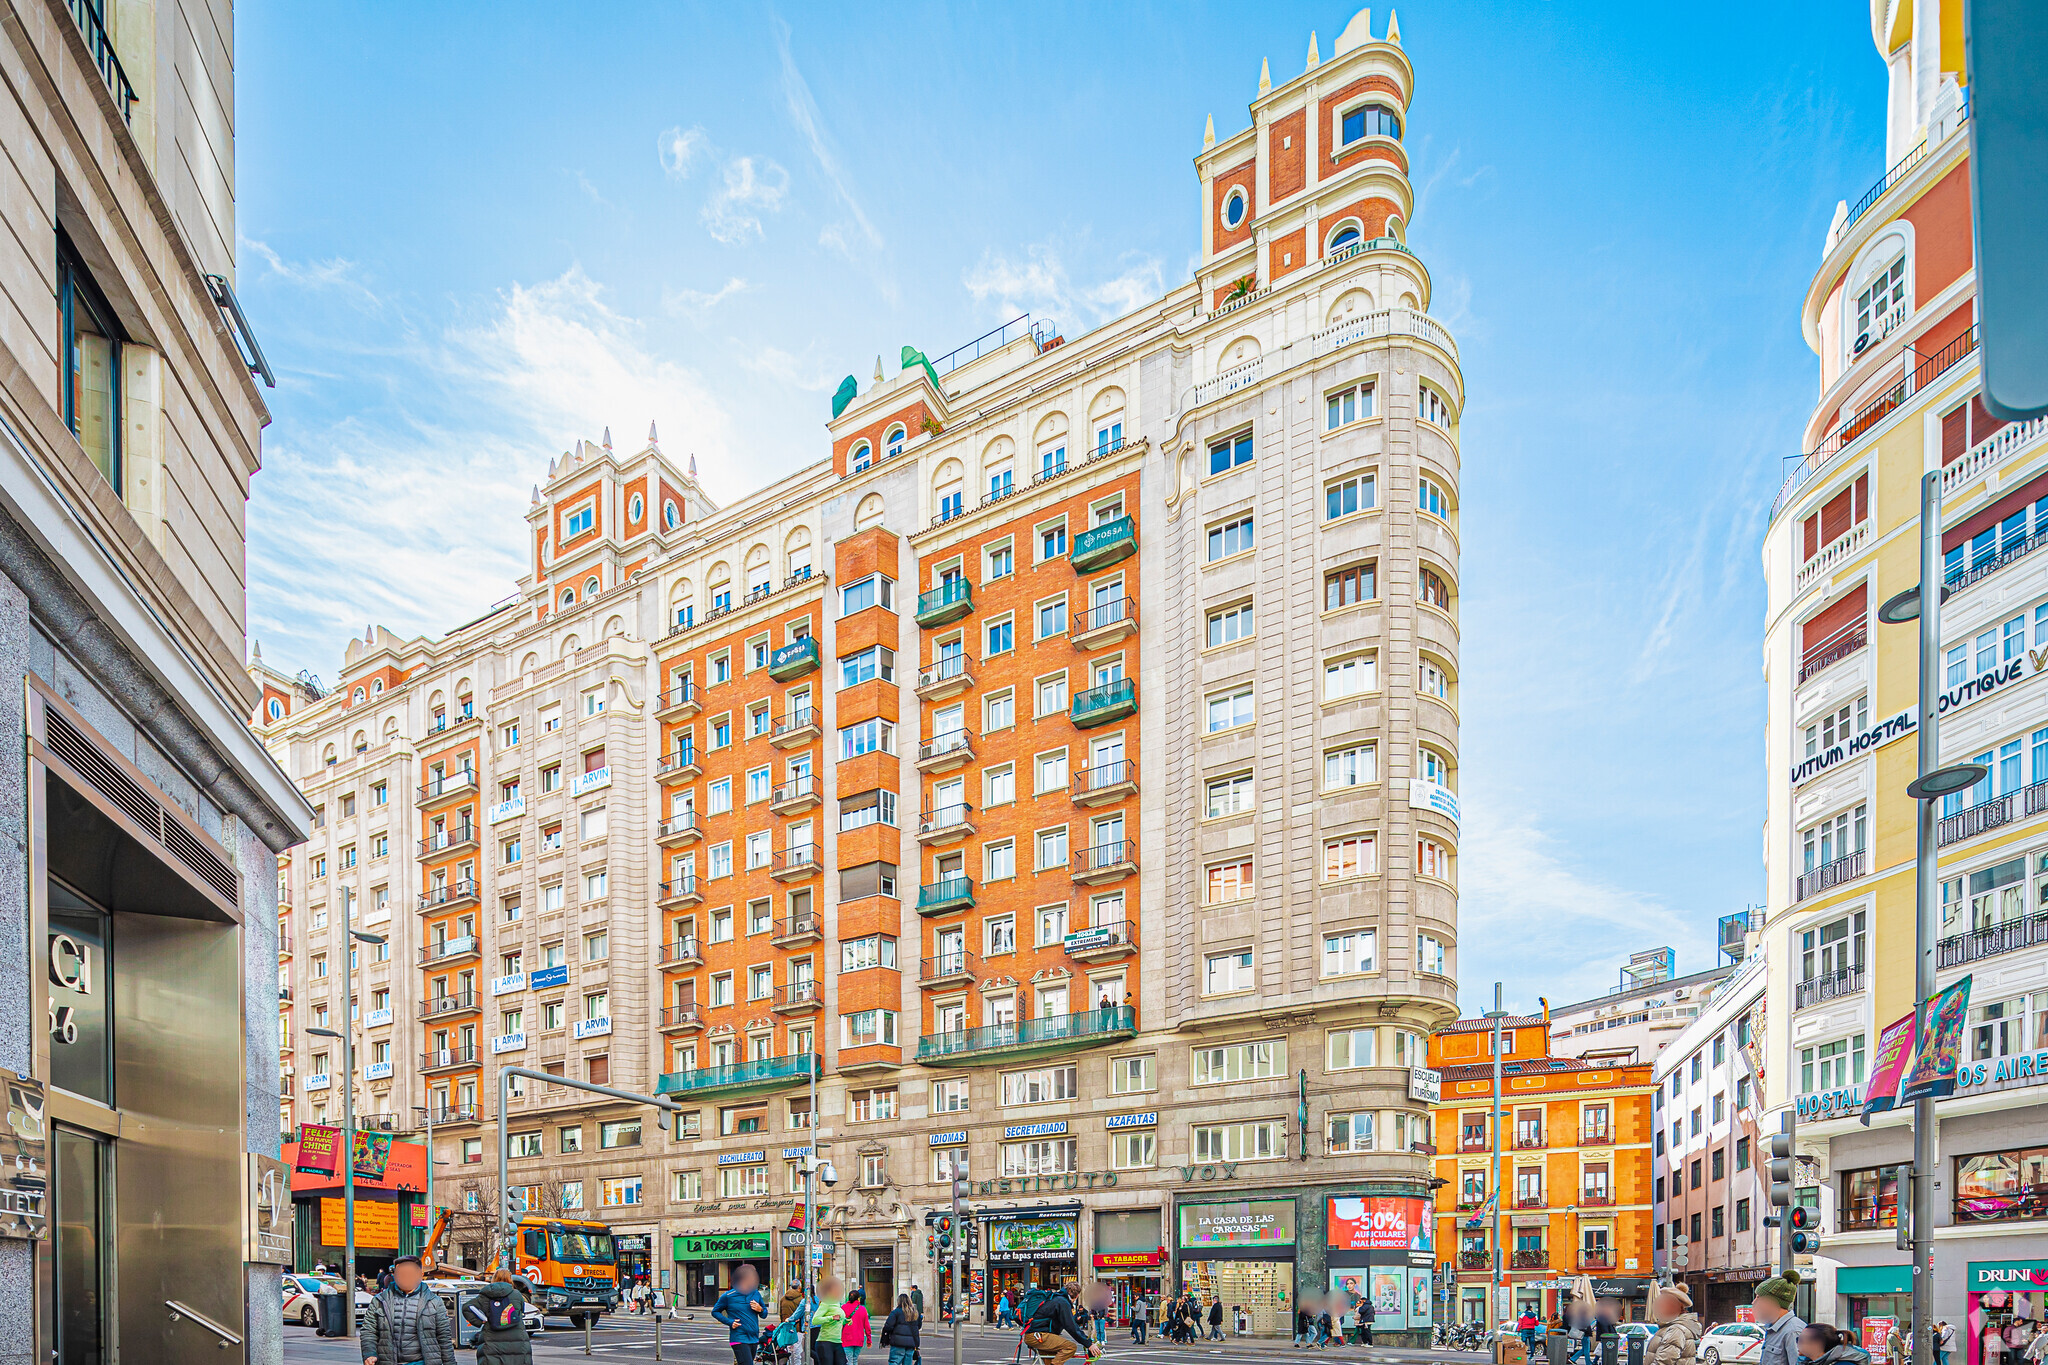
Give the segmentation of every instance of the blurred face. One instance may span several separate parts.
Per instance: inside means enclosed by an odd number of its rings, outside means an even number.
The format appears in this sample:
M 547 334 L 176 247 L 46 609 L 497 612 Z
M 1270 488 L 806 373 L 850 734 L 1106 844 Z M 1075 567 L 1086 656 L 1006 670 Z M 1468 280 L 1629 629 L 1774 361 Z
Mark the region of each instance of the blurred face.
M 1799 1339 L 1799 1354 L 1810 1359 L 1817 1359 L 1826 1353 L 1827 1348 L 1816 1332 L 1809 1330 L 1801 1333 Z
M 741 1265 L 735 1272 L 733 1281 L 736 1288 L 744 1292 L 752 1290 L 758 1284 L 758 1272 L 750 1265 Z
M 1768 1325 L 1779 1320 L 1787 1311 L 1776 1299 L 1760 1295 L 1753 1299 L 1753 1307 L 1759 1322 Z
M 1675 1294 L 1661 1293 L 1657 1296 L 1656 1317 L 1659 1322 L 1673 1322 L 1686 1311 L 1685 1304 Z
M 423 1269 L 418 1263 L 407 1261 L 393 1267 L 393 1278 L 398 1288 L 405 1293 L 411 1293 L 418 1289 L 424 1277 Z

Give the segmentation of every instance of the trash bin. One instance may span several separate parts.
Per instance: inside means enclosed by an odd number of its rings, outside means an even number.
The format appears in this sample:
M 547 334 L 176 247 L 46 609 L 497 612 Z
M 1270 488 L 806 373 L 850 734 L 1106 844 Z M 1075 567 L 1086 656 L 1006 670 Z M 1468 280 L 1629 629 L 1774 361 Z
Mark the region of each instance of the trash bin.
M 325 1337 L 345 1337 L 348 1333 L 349 1294 L 339 1291 L 324 1291 L 319 1296 L 319 1324 L 317 1335 Z

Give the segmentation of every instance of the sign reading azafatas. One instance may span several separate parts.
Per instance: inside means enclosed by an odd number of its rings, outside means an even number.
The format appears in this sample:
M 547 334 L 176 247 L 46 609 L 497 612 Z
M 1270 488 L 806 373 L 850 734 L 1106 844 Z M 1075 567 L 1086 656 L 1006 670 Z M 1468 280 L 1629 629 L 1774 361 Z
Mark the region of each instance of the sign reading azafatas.
M 1222 1247 L 1288 1247 L 1295 1243 L 1295 1208 L 1292 1200 L 1264 1200 L 1182 1205 L 1179 1211 L 1180 1246 L 1190 1249 Z

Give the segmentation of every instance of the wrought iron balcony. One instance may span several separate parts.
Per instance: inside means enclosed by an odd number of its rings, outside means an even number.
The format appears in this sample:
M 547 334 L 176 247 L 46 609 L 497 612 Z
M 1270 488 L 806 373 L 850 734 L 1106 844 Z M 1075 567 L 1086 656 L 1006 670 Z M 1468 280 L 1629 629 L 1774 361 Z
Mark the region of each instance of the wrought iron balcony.
M 684 967 L 701 966 L 703 962 L 701 945 L 698 939 L 693 935 L 662 944 L 659 950 L 658 965 L 665 967 Z
M 455 908 L 466 902 L 473 902 L 480 896 L 478 884 L 473 880 L 463 880 L 430 888 L 418 897 L 418 908 L 421 912 L 430 913 Z
M 93 0 L 70 0 L 69 8 L 97 68 L 113 97 L 124 122 L 132 124 L 132 107 L 138 98 L 116 53 L 114 45 L 101 20 L 101 4 Z
M 770 933 L 771 942 L 777 947 L 788 947 L 816 941 L 822 937 L 823 923 L 820 914 L 814 910 L 776 920 Z
M 770 743 L 777 748 L 789 748 L 816 740 L 821 735 L 822 713 L 817 707 L 803 706 L 792 710 L 775 721 Z
M 1136 760 L 1122 759 L 1079 770 L 1073 774 L 1070 784 L 1070 797 L 1075 805 L 1088 806 L 1108 803 L 1136 794 L 1138 781 Z
M 2048 944 L 2048 911 L 1941 939 L 1936 944 L 1937 968 L 1957 967 L 2036 945 Z
M 1579 1268 L 1584 1271 L 1597 1271 L 1606 1272 L 1614 1270 L 1616 1263 L 1614 1251 L 1607 1249 L 1582 1249 L 1579 1254 Z
M 814 1013 L 823 1008 L 824 995 L 821 981 L 814 979 L 789 982 L 777 987 L 770 1008 L 777 1014 L 801 1014 Z
M 1616 1141 L 1614 1130 L 1608 1125 L 1598 1125 L 1582 1127 L 1578 1136 L 1578 1146 L 1612 1146 Z
M 1136 600 L 1127 596 L 1100 603 L 1075 614 L 1070 629 L 1071 643 L 1078 649 L 1090 650 L 1103 647 L 1135 632 L 1138 626 Z
M 822 799 L 822 789 L 818 777 L 805 772 L 776 788 L 771 792 L 770 805 L 771 811 L 778 815 L 794 814 L 821 803 Z
M 1491 1252 L 1483 1249 L 1477 1250 L 1463 1249 L 1458 1252 L 1460 1270 L 1486 1270 L 1491 1268 L 1492 1260 Z
M 446 1106 L 431 1108 L 427 1111 L 429 1120 L 434 1127 L 477 1123 L 481 1121 L 481 1111 L 476 1105 L 466 1106 Z
M 700 691 L 692 679 L 683 679 L 667 691 L 656 696 L 654 710 L 658 718 L 681 717 L 694 714 L 702 708 Z
M 2014 821 L 2048 811 L 2048 782 L 2040 782 L 1977 804 L 1939 820 L 1937 828 L 1937 844 L 1943 846 L 1999 828 Z
M 431 1019 L 451 1015 L 475 1012 L 480 1008 L 480 1000 L 474 990 L 450 993 L 446 995 L 429 995 L 418 1004 L 418 1018 Z
M 773 853 L 770 875 L 777 880 L 797 880 L 817 875 L 821 869 L 819 845 L 805 842 Z
M 478 1065 L 478 1052 L 474 1046 L 461 1048 L 436 1050 L 421 1054 L 420 1067 L 423 1072 L 451 1068 Z
M 1135 874 L 1137 869 L 1135 840 L 1124 839 L 1073 850 L 1070 868 L 1071 879 L 1077 883 L 1090 884 L 1118 880 Z
M 679 747 L 662 758 L 655 771 L 657 782 L 666 783 L 692 779 L 702 773 L 694 743 Z
M 972 589 L 966 578 L 952 578 L 929 590 L 919 594 L 915 619 L 921 627 L 933 627 L 946 624 L 965 616 L 973 610 Z
M 1795 986 L 1794 1010 L 1804 1009 L 1831 1000 L 1862 992 L 1865 985 L 1865 967 L 1851 966 L 1798 982 Z
M 1864 875 L 1867 863 L 1867 850 L 1858 850 L 1801 874 L 1796 878 L 1795 899 L 1801 900 Z
M 997 1061 L 1062 1052 L 1124 1040 L 1136 1034 L 1135 1012 L 1130 1006 L 1111 1007 L 924 1036 L 918 1040 L 917 1061 L 945 1066 L 977 1060 Z
M 451 851 L 475 845 L 477 841 L 476 827 L 467 821 L 450 828 L 434 832 L 417 841 L 418 854 L 423 857 Z
M 916 691 L 918 698 L 926 700 L 939 700 L 972 687 L 972 660 L 962 652 L 941 655 L 933 664 L 920 671 Z
M 1803 652 L 1798 673 L 1798 683 L 1803 683 L 1834 664 L 1861 651 L 1868 642 L 1868 618 L 1860 618 L 1842 626 Z
M 704 1028 L 704 1021 L 699 1006 L 694 1003 L 671 1006 L 661 1010 L 658 1022 L 658 1030 L 666 1032 L 696 1031 Z
M 919 984 L 927 989 L 972 981 L 977 974 L 978 960 L 974 954 L 963 949 L 943 953 L 920 960 Z
M 1518 1248 L 1511 1252 L 1511 1267 L 1515 1269 L 1543 1269 L 1549 1266 L 1549 1253 L 1547 1248 L 1526 1249 Z
M 925 773 L 941 772 L 965 765 L 974 759 L 973 734 L 964 727 L 943 732 L 925 741 L 920 747 L 916 763 L 918 769 Z
M 667 846 L 691 842 L 702 838 L 702 829 L 695 810 L 687 810 L 661 822 L 657 831 L 657 841 Z
M 1120 919 L 1073 930 L 1065 935 L 1063 946 L 1068 957 L 1083 962 L 1107 961 L 1133 954 L 1138 950 L 1137 920 L 1133 919 Z
M 1078 728 L 1089 728 L 1121 719 L 1134 713 L 1137 708 L 1137 696 L 1134 678 L 1124 678 L 1074 694 L 1070 709 L 1071 722 Z
M 479 956 L 481 951 L 480 939 L 474 933 L 428 942 L 417 951 L 420 964 L 429 966 Z
M 699 890 L 699 879 L 693 874 L 683 874 L 657 884 L 657 902 L 663 909 L 680 908 L 701 902 L 702 896 Z
M 454 773 L 435 778 L 418 788 L 417 803 L 426 806 L 472 793 L 477 789 L 477 776 L 473 769 L 462 769 Z
M 768 674 L 777 681 L 788 681 L 811 671 L 820 665 L 820 648 L 816 637 L 806 636 L 777 648 L 770 656 Z
M 958 802 L 921 813 L 918 828 L 918 837 L 921 843 L 929 845 L 942 845 L 972 836 L 976 830 L 971 818 L 973 807 L 966 802 Z

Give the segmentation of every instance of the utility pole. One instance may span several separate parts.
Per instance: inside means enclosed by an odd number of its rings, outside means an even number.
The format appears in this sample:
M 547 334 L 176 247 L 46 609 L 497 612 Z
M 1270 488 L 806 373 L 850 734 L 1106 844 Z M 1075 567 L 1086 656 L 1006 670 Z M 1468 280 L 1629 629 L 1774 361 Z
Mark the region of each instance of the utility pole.
M 963 1327 L 967 1299 L 964 1286 L 964 1262 L 967 1233 L 965 1196 L 967 1192 L 967 1172 L 965 1167 L 956 1162 L 949 1163 L 951 1204 L 954 1233 L 952 1252 L 953 1317 L 952 1328 L 952 1365 L 963 1365 Z
M 1492 1020 L 1492 1161 L 1490 1192 L 1494 1207 L 1489 1265 L 1491 1269 L 1487 1320 L 1490 1327 L 1497 1327 L 1501 1317 L 1499 1303 L 1504 1252 L 1502 1244 L 1502 1224 L 1504 1201 L 1501 1188 L 1502 1170 L 1502 1048 L 1504 1011 L 1502 983 L 1496 982 L 1493 1008 L 1486 1017 Z
M 509 1268 L 517 1265 L 516 1224 L 509 1215 L 509 1140 L 508 1117 L 511 1079 L 517 1076 L 541 1083 L 576 1089 L 623 1101 L 651 1106 L 670 1116 L 677 1112 L 677 1106 L 667 1098 L 643 1095 L 524 1067 L 504 1066 L 499 1069 L 497 1122 L 499 1214 L 502 1225 L 499 1229 L 500 1264 Z
M 355 1025 L 354 969 L 358 943 L 374 946 L 387 942 L 384 937 L 351 929 L 344 972 L 343 1027 L 339 1031 L 308 1026 L 307 1034 L 338 1039 L 342 1046 L 343 1123 L 339 1155 L 343 1172 L 344 1196 L 344 1289 L 348 1310 L 344 1315 L 344 1340 L 355 1336 L 354 1298 L 356 1274 L 355 1195 L 353 1144 L 355 1129 L 353 1036 Z

